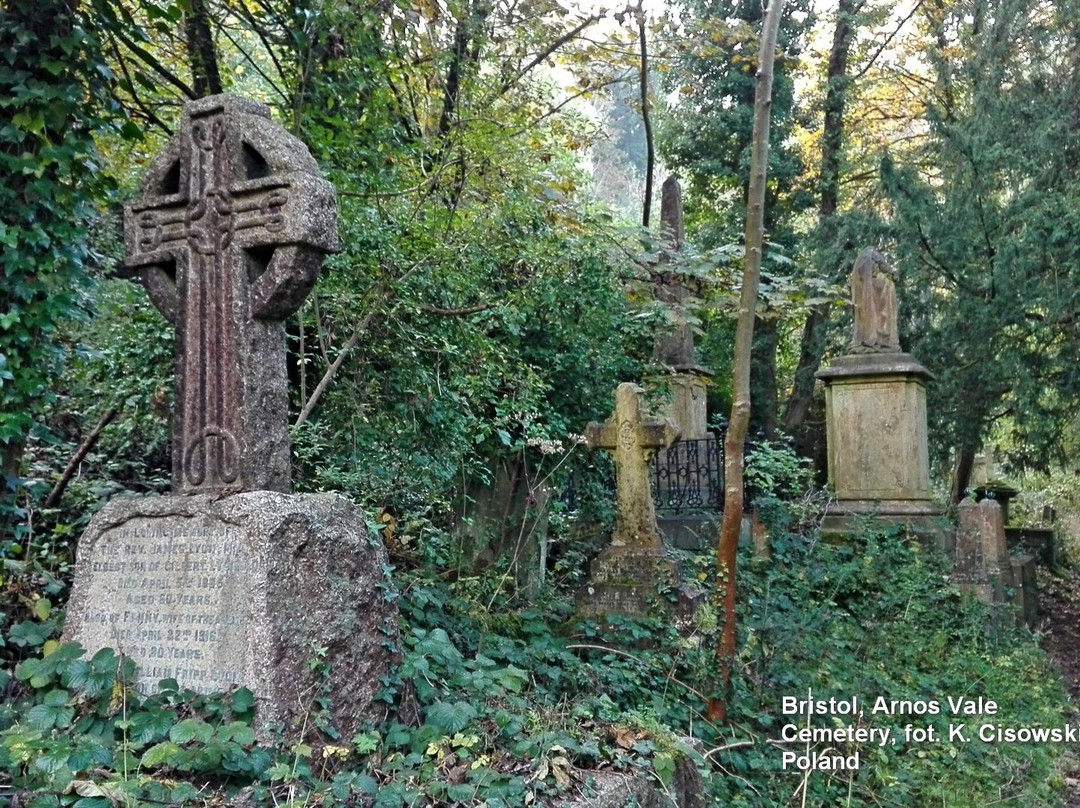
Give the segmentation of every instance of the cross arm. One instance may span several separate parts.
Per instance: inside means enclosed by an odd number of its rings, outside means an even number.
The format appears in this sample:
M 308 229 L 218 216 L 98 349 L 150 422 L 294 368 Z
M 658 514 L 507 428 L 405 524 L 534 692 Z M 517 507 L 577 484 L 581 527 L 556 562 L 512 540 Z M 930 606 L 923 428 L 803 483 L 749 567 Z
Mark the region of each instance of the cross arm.
M 617 444 L 617 429 L 614 423 L 610 421 L 604 423 L 594 422 L 590 422 L 587 426 L 585 432 L 586 444 L 590 450 L 601 449 L 614 449 Z
M 641 427 L 641 441 L 643 447 L 652 449 L 661 448 L 667 448 L 681 437 L 680 429 L 667 420 L 646 421 Z

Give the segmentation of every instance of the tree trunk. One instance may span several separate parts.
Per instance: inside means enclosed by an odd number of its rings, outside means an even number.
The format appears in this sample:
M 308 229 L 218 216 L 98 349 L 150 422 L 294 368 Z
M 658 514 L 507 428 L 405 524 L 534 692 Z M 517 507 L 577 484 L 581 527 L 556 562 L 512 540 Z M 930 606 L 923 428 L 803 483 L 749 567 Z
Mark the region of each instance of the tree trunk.
M 950 497 L 950 504 L 957 505 L 963 500 L 968 487 L 973 469 L 976 452 L 974 448 L 963 447 L 958 452 L 954 469 Z
M 828 65 L 822 143 L 819 213 L 819 227 L 835 215 L 839 201 L 840 160 L 842 153 L 847 86 L 849 82 L 847 74 L 847 63 L 854 32 L 854 15 L 860 4 L 853 0 L 840 0 Z M 826 326 L 831 310 L 831 304 L 823 304 L 811 308 L 805 322 L 801 344 L 799 362 L 795 372 L 793 389 L 786 406 L 783 421 L 785 431 L 794 436 L 799 446 L 807 445 L 806 420 L 812 404 L 815 386 L 815 374 L 819 368 L 824 351 Z
M 14 482 L 17 478 L 23 454 L 24 444 L 21 439 L 0 445 L 0 540 L 4 540 L 11 525 L 11 517 L 14 511 L 15 499 L 17 487 Z
M 193 88 L 197 97 L 203 97 L 222 93 L 223 89 L 221 81 L 216 50 L 210 25 L 210 17 L 206 5 L 206 0 L 190 0 L 190 12 L 186 15 L 185 28 L 190 66 L 192 72 Z
M 751 405 L 751 418 L 749 429 L 753 437 L 762 436 L 767 440 L 774 440 L 777 435 L 777 415 L 778 407 L 777 384 L 777 354 L 779 339 L 779 322 L 775 317 L 765 318 L 756 317 L 750 373 Z
M 720 692 L 711 696 L 707 714 L 711 720 L 725 721 L 730 697 L 730 670 L 735 650 L 736 553 L 743 512 L 743 448 L 750 417 L 750 369 L 755 315 L 759 286 L 764 228 L 764 212 L 772 88 L 777 38 L 783 0 L 769 0 L 762 28 L 756 78 L 753 131 L 745 238 L 745 260 L 734 351 L 733 401 L 729 425 L 725 439 L 725 506 L 720 535 L 717 560 L 717 600 L 722 624 L 716 648 L 716 657 L 721 677 Z
M 643 8 L 640 4 L 636 10 L 639 31 L 640 47 L 640 90 L 642 110 L 642 117 L 646 143 L 646 164 L 645 185 L 642 218 L 642 226 L 646 228 L 650 225 L 655 165 L 655 150 L 649 96 L 648 73 L 648 57 L 645 20 Z
M 444 88 L 442 109 L 438 131 L 440 138 L 445 139 L 449 134 L 459 111 L 461 87 L 467 73 L 479 63 L 480 53 L 479 37 L 490 12 L 490 5 L 485 2 L 473 2 L 468 13 L 457 21 L 453 47 Z

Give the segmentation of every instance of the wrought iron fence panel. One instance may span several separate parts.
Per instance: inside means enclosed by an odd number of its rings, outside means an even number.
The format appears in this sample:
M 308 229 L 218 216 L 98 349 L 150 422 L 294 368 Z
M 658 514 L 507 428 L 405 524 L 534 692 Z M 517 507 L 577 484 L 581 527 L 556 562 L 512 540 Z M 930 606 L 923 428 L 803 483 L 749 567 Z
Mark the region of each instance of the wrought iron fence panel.
M 708 438 L 678 441 L 669 448 L 658 451 L 653 460 L 653 498 L 656 509 L 663 513 L 676 513 L 693 510 L 722 510 L 724 499 L 723 470 L 723 445 L 721 436 L 713 436 Z
M 679 440 L 666 450 L 659 450 L 652 460 L 652 490 L 654 506 L 659 514 L 673 514 L 696 511 L 722 511 L 724 507 L 724 441 L 726 433 L 722 423 L 720 428 L 703 439 Z M 576 479 L 572 476 L 559 498 L 568 512 L 578 510 L 580 495 Z M 612 465 L 602 465 L 603 484 L 613 498 L 615 493 L 615 473 Z M 750 485 L 744 485 L 744 509 L 748 507 L 756 493 Z M 745 442 L 744 454 L 751 452 L 757 440 Z

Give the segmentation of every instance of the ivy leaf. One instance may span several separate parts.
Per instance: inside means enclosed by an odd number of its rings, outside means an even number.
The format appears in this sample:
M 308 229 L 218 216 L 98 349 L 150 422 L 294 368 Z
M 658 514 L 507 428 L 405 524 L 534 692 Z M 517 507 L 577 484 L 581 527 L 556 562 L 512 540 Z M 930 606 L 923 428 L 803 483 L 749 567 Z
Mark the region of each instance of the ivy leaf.
M 353 747 L 357 754 L 364 755 L 372 753 L 378 749 L 380 741 L 380 737 L 379 733 L 374 731 L 357 734 L 352 740 Z
M 448 734 L 458 733 L 468 725 L 469 721 L 476 717 L 477 711 L 468 702 L 460 701 L 452 703 L 437 701 L 429 707 L 426 714 L 426 723 Z
M 476 797 L 477 787 L 471 784 L 459 784 L 457 785 L 449 785 L 446 790 L 446 797 L 451 800 L 456 801 L 466 801 Z
M 16 667 L 15 674 L 20 681 L 28 681 L 31 687 L 38 688 L 45 686 L 50 680 L 52 671 L 41 659 L 32 658 L 23 661 Z
M 234 713 L 239 714 L 245 714 L 250 711 L 254 703 L 254 696 L 251 690 L 245 687 L 241 687 L 232 694 L 232 703 L 231 708 Z
M 292 775 L 292 768 L 288 763 L 280 762 L 267 769 L 266 776 L 272 781 L 289 779 Z
M 505 690 L 515 693 L 520 693 L 524 685 L 528 680 L 529 677 L 527 672 L 510 664 L 505 668 L 493 671 L 491 675 L 495 682 Z
M 175 679 L 171 678 L 163 679 L 158 682 L 158 689 L 159 693 L 177 693 L 179 690 L 179 684 Z
M 23 621 L 12 626 L 7 636 L 8 642 L 22 648 L 29 647 L 38 647 L 44 644 L 52 630 L 51 626 L 31 621 Z
M 65 690 L 53 690 L 45 695 L 43 702 L 32 707 L 26 712 L 26 721 L 31 728 L 44 731 L 54 727 L 61 728 L 69 726 L 74 716 L 74 708 L 67 706 L 69 695 Z
M 52 610 L 52 603 L 46 598 L 40 598 L 34 602 L 33 611 L 34 614 L 37 619 L 42 621 L 47 620 Z
M 246 723 L 239 721 L 235 721 L 220 727 L 217 732 L 218 738 L 223 741 L 231 741 L 242 746 L 247 746 L 252 745 L 255 741 L 255 734 L 253 729 Z
M 68 759 L 68 766 L 74 771 L 84 771 L 92 765 L 108 766 L 112 760 L 112 753 L 98 739 L 90 735 L 84 735 L 79 738 L 74 749 Z
M 167 737 L 176 719 L 176 714 L 172 711 L 159 708 L 151 707 L 147 711 L 136 713 L 131 717 L 128 735 L 129 740 L 137 745 L 141 745 Z

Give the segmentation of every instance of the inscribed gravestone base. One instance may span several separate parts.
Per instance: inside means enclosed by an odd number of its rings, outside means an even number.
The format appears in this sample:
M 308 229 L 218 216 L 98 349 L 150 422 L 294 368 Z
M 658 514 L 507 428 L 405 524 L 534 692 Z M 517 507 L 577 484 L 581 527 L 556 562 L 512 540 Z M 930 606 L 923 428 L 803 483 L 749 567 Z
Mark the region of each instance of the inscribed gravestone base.
M 395 657 L 397 612 L 385 549 L 367 530 L 362 514 L 337 494 L 289 495 L 276 492 L 248 492 L 217 500 L 207 495 L 113 499 L 98 513 L 80 540 L 77 580 L 69 605 L 65 634 L 91 651 L 111 646 L 138 663 L 136 689 L 150 694 L 161 679 L 175 679 L 181 687 L 208 693 L 243 684 L 256 694 L 260 727 L 279 725 L 291 736 L 298 729 L 323 685 L 329 685 L 331 722 L 342 733 L 358 731 L 363 722 L 384 717 L 372 700 Z M 324 681 L 312 666 L 319 648 L 330 671 Z
M 289 455 L 283 319 L 300 305 L 313 284 L 324 254 L 337 246 L 333 189 L 321 177 L 305 146 L 271 121 L 266 106 L 232 96 L 214 96 L 186 104 L 180 131 L 150 166 L 141 197 L 125 209 L 126 269 L 138 275 L 156 306 L 176 328 L 177 402 L 173 428 L 173 497 L 116 500 L 96 515 L 81 540 L 65 636 L 92 652 L 109 645 L 132 657 L 139 666 L 138 688 L 150 692 L 160 679 L 175 679 L 180 686 L 205 693 L 245 684 L 256 694 L 260 726 L 281 725 L 292 738 L 321 684 L 329 685 L 331 721 L 345 734 L 373 716 L 372 695 L 396 655 L 396 611 L 391 602 L 385 549 L 370 537 L 363 516 L 337 495 L 288 496 Z M 329 680 L 315 682 L 310 664 L 318 653 Z

